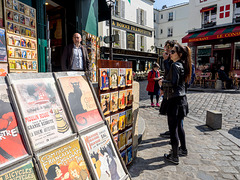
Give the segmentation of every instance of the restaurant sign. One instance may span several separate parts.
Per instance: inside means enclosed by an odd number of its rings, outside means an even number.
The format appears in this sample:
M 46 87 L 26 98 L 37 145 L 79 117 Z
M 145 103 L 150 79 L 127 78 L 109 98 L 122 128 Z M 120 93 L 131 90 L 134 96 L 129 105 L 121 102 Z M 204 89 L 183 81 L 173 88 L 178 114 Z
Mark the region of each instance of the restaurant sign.
M 136 26 L 131 25 L 121 22 L 114 20 L 112 20 L 112 27 L 119 28 L 117 29 L 122 29 L 132 33 L 135 33 L 143 35 L 150 37 L 152 37 L 152 31 L 147 30 L 142 28 L 140 28 Z M 109 25 L 109 22 L 107 21 L 106 20 L 107 24 L 105 25 Z

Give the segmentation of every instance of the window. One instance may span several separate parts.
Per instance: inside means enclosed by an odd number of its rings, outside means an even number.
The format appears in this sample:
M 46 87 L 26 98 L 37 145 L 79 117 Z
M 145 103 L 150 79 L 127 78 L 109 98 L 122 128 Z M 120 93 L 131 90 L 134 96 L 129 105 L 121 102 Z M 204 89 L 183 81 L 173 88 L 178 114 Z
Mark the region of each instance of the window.
M 173 12 L 171 12 L 167 15 L 170 15 L 168 17 L 168 21 L 172 21 L 173 19 Z
M 154 22 L 156 22 L 156 14 L 154 12 Z
M 209 27 L 216 25 L 216 10 L 217 10 L 216 6 L 214 7 L 208 7 L 204 8 L 201 10 L 202 14 L 202 19 L 203 17 L 202 23 L 203 21 L 202 25 L 204 28 Z
M 163 14 L 161 14 L 161 19 L 163 19 Z
M 163 29 L 161 29 L 160 32 L 161 35 L 163 33 Z
M 119 0 L 116 0 L 113 8 L 113 15 L 119 17 L 120 17 L 120 11 L 119 8 L 120 10 L 119 5 Z
M 225 6 L 220 6 L 220 10 L 219 17 L 220 19 L 229 17 L 230 15 L 230 4 L 229 4 Z
M 154 39 L 156 36 L 156 31 L 154 29 Z
M 240 22 L 240 1 L 239 3 L 235 3 L 234 8 L 233 17 L 233 21 L 236 22 Z
M 141 9 L 140 12 L 140 23 L 141 25 L 145 25 L 144 22 L 144 10 Z
M 168 28 L 168 36 L 166 37 L 172 37 L 173 35 L 173 28 L 171 27 L 172 28 Z
M 144 36 L 141 36 L 140 39 L 140 51 L 144 51 L 144 47 L 145 49 L 144 44 Z
M 113 43 L 113 47 L 120 48 L 120 41 L 116 41 Z M 113 31 L 113 35 L 117 35 L 118 34 L 119 36 L 120 32 L 120 31 L 114 29 Z

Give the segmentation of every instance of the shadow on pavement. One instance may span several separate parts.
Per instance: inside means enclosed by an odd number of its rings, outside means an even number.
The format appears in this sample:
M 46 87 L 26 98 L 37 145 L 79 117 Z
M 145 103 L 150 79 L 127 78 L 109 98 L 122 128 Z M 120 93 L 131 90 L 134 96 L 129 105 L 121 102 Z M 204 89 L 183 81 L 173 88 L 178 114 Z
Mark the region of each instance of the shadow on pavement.
M 201 126 L 196 126 L 196 130 L 197 129 L 202 132 L 207 132 L 212 131 L 214 130 L 206 125 L 199 125 Z
M 231 129 L 227 132 L 230 134 L 239 139 L 240 139 L 240 127 L 235 127 Z

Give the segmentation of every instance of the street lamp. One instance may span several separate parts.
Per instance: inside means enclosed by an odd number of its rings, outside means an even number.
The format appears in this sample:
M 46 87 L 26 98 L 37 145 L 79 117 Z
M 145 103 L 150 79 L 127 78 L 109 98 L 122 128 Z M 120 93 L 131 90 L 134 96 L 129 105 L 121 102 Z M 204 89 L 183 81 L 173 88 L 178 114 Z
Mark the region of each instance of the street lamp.
M 112 45 L 112 7 L 114 7 L 115 1 L 116 0 L 106 0 L 106 2 L 109 8 L 110 8 L 110 12 L 109 27 L 109 36 L 110 40 L 109 44 L 110 42 L 109 51 L 109 59 L 112 60 L 113 60 L 113 56 Z

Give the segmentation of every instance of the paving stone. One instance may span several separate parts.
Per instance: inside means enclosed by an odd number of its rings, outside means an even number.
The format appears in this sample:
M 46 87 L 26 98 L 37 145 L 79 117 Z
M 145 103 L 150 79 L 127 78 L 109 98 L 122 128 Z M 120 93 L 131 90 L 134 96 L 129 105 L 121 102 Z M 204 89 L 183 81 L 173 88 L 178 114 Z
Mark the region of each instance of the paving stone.
M 197 179 L 198 178 L 202 180 L 214 180 L 214 177 L 213 177 L 202 171 L 199 171 L 197 175 Z
M 216 166 L 211 166 L 203 165 L 205 166 L 200 166 L 199 169 L 200 171 L 209 172 L 218 172 L 219 171 L 218 168 L 214 167 Z
M 240 149 L 237 151 L 231 151 L 236 155 L 240 155 Z
M 223 172 L 226 173 L 232 173 L 236 174 L 239 173 L 234 167 L 220 167 Z
M 234 166 L 236 167 L 240 167 L 240 161 L 231 161 L 230 163 Z
M 235 180 L 235 177 L 231 174 L 223 174 L 223 178 L 229 180 Z
M 215 165 L 224 167 L 227 166 L 231 166 L 229 162 L 227 161 L 213 161 L 213 162 Z

